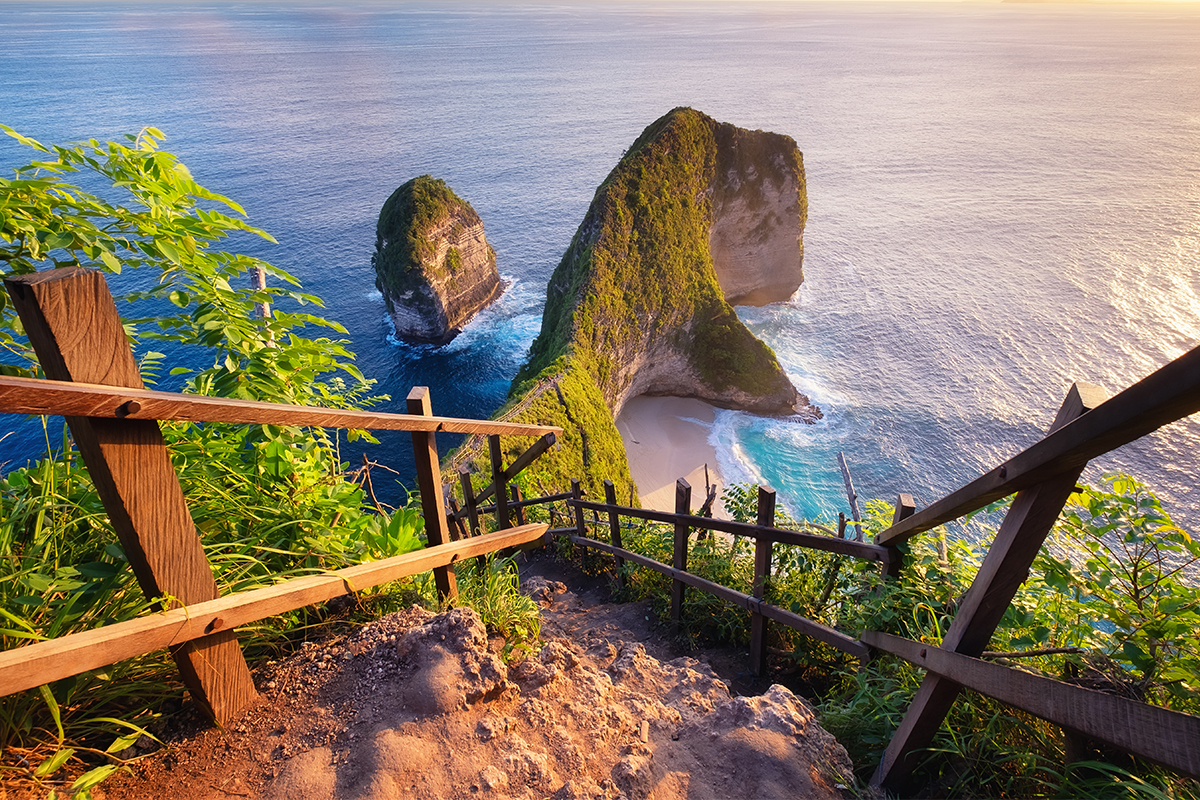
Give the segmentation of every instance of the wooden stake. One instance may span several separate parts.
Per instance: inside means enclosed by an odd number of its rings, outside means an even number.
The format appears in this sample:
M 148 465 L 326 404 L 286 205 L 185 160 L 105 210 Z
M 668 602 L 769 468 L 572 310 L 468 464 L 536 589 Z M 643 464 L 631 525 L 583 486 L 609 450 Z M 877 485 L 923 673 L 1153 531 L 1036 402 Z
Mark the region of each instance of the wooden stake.
M 973 657 L 980 656 L 1016 591 L 1026 578 L 1032 562 L 1071 493 L 1087 462 L 1083 462 L 1018 493 L 995 538 L 942 643 L 942 649 Z M 928 746 L 961 689 L 961 685 L 931 672 L 926 675 L 911 706 L 892 739 L 871 781 L 872 785 L 895 788 L 902 784 L 915 766 L 914 753 Z M 1073 421 L 1104 400 L 1103 391 L 1093 385 L 1077 384 L 1071 388 L 1049 432 L 1053 432 Z
M 611 509 L 607 512 L 610 530 L 610 543 L 617 548 L 623 548 L 618 512 Z M 615 484 L 610 480 L 604 480 L 604 486 L 606 503 L 611 506 L 616 506 Z M 623 589 L 625 585 L 624 567 L 625 563 L 623 558 L 617 556 L 616 564 L 617 585 Z
M 674 530 L 673 567 L 678 570 L 687 571 L 688 545 L 690 528 L 686 523 L 676 522 Z M 682 607 L 686 586 L 687 585 L 675 578 L 672 583 L 671 620 L 677 627 L 681 621 Z M 681 478 L 676 481 L 676 514 L 690 514 L 691 486 L 685 479 Z
M 508 506 L 508 499 L 507 478 L 503 469 L 501 441 L 499 435 L 490 435 L 488 439 L 494 489 L 497 524 L 497 528 L 502 530 L 511 527 Z
M 766 644 L 767 620 L 761 613 L 751 611 L 750 670 L 758 678 L 767 674 L 767 651 Z M 760 600 L 764 597 L 765 587 L 771 573 L 772 541 L 760 538 L 755 540 L 754 576 L 751 595 Z M 776 491 L 759 485 L 757 503 L 757 524 L 764 527 L 774 527 L 776 504 Z
M 428 543 L 431 547 L 450 542 L 444 506 L 435 431 L 413 431 L 412 436 L 415 464 L 422 505 Z M 419 416 L 432 416 L 430 395 L 428 387 L 413 387 L 406 400 L 408 414 Z M 438 593 L 441 600 L 457 597 L 456 577 L 452 567 L 438 567 L 433 570 Z
M 157 424 L 150 420 L 71 418 L 65 418 L 143 593 L 152 598 L 169 595 L 185 605 L 216 599 L 220 594 Z M 100 272 L 67 267 L 4 280 L 43 369 L 50 379 L 142 389 L 141 378 L 109 289 Z M 171 649 L 191 697 L 219 724 L 227 723 L 258 697 L 233 630 L 227 630 Z

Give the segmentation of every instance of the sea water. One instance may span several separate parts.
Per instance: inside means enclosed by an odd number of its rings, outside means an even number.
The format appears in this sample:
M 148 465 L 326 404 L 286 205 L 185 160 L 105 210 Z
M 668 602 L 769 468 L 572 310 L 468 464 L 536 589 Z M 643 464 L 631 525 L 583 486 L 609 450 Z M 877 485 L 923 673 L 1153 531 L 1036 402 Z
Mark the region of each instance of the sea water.
M 710 432 L 726 479 L 769 482 L 794 513 L 831 517 L 847 506 L 835 455 L 844 451 L 862 499 L 911 493 L 924 505 L 1037 440 L 1074 379 L 1120 389 L 1200 343 L 1200 10 L 1196 4 L 822 3 L 308 3 L 60 4 L 0 3 L 0 121 L 44 141 L 108 138 L 156 125 L 202 184 L 237 199 L 280 245 L 245 239 L 234 244 L 294 273 L 327 302 L 325 314 L 346 324 L 359 365 L 398 410 L 412 384 L 431 386 L 435 414 L 486 416 L 498 407 L 540 324 L 546 283 L 601 181 L 645 126 L 675 106 L 690 105 L 722 121 L 789 134 L 804 152 L 811 214 L 805 236 L 805 283 L 790 302 L 738 313 L 776 352 L 795 384 L 826 412 L 815 426 L 722 410 Z M 424 172 L 443 178 L 480 213 L 510 289 L 445 348 L 395 342 L 370 265 L 377 211 L 396 186 Z M 1093 470 L 1126 469 L 1148 482 L 1182 520 L 1200 522 L 1196 479 L 1200 425 L 1189 419 L 1101 460 Z M 6 419 L 0 462 L 21 463 L 42 450 L 40 427 Z M 410 446 L 402 435 L 387 435 L 366 453 L 411 480 Z M 7 170 L 32 158 L 24 147 L 3 141 L 0 162 Z

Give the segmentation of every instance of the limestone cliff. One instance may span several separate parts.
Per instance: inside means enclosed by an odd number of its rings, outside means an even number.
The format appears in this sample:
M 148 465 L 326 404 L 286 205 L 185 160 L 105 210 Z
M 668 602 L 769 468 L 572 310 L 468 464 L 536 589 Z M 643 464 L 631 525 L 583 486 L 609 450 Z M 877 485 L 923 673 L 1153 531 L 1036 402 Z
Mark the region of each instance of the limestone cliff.
M 618 414 L 626 399 L 643 394 L 695 397 L 719 406 L 772 414 L 813 413 L 781 369 L 772 351 L 740 323 L 728 300 L 768 301 L 788 298 L 801 281 L 801 236 L 807 209 L 801 155 L 792 138 L 720 123 L 692 109 L 676 109 L 649 126 L 603 183 L 550 283 L 541 333 L 532 346 L 530 360 L 514 382 L 515 388 L 565 358 L 590 372 L 612 413 Z
M 801 282 L 801 236 L 807 212 L 802 156 L 791 137 L 722 124 L 695 110 L 679 107 L 649 126 L 604 181 L 550 282 L 541 331 L 514 382 L 507 416 L 563 426 L 565 447 L 553 458 L 537 462 L 550 471 L 546 485 L 579 476 L 594 493 L 603 477 L 614 479 L 623 498 L 629 477 L 623 447 L 612 421 L 629 398 L 644 394 L 695 397 L 718 406 L 771 414 L 798 414 L 810 421 L 821 415 L 791 384 L 770 348 L 752 335 L 736 316 L 730 301 L 759 303 L 788 298 Z
M 405 182 L 384 203 L 377 225 L 376 251 L 372 259 L 376 272 L 376 284 L 383 295 L 397 335 L 409 341 L 440 344 L 450 341 L 475 314 L 498 297 L 502 290 L 494 251 L 486 241 L 482 221 L 471 205 L 457 196 L 442 180 L 426 175 Z

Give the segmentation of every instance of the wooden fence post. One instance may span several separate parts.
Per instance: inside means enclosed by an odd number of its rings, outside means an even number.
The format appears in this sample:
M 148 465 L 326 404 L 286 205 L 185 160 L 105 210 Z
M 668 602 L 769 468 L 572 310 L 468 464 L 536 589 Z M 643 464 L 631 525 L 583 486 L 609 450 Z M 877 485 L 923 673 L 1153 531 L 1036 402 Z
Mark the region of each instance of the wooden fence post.
M 614 547 L 623 548 L 618 514 L 611 508 L 608 513 L 610 532 L 610 542 Z M 611 506 L 616 506 L 615 486 L 611 480 L 604 480 L 605 503 Z M 616 562 L 617 585 L 623 589 L 625 585 L 624 567 L 625 563 L 624 559 L 618 556 Z
M 584 516 L 584 510 L 577 505 L 574 509 L 576 531 L 578 536 L 585 537 L 587 533 Z M 581 488 L 580 481 L 576 479 L 571 479 L 571 490 L 573 499 L 579 501 L 583 499 L 584 494 Z
M 1048 533 L 1057 519 L 1087 462 L 1075 465 L 1017 494 L 995 538 L 942 643 L 943 649 L 974 657 L 982 653 L 1017 590 L 1027 577 L 1029 569 Z M 926 674 L 912 704 L 894 735 L 871 781 L 872 785 L 895 788 L 902 784 L 915 766 L 914 753 L 928 746 L 961 689 L 961 685 L 930 672 Z M 1049 432 L 1057 430 L 1103 402 L 1105 395 L 1101 388 L 1087 384 L 1075 384 L 1070 390 Z
M 526 524 L 524 507 L 519 505 L 523 498 L 519 486 L 513 485 L 511 488 L 511 496 L 515 507 L 514 510 L 517 520 L 517 525 L 521 526 Z
M 440 475 L 439 460 L 436 444 L 436 435 L 434 431 L 412 431 L 412 439 L 418 484 L 421 495 L 427 538 L 430 547 L 450 542 L 446 519 Z M 421 416 L 432 416 L 431 401 L 428 387 L 412 387 L 406 400 L 408 414 Z M 452 565 L 433 569 L 435 582 L 440 599 L 453 598 L 457 596 L 456 576 Z
M 493 482 L 493 494 L 496 508 L 497 528 L 504 529 L 511 527 L 508 508 L 508 495 L 507 482 L 502 461 L 502 455 L 501 440 L 499 435 L 489 435 L 488 440 Z
M 674 527 L 673 568 L 686 572 L 688 555 L 689 526 L 678 521 Z M 671 608 L 671 621 L 677 627 L 681 621 L 682 607 L 686 586 L 682 581 L 673 578 L 672 585 Z M 675 514 L 690 514 L 691 486 L 685 479 L 681 478 L 676 481 L 676 499 Z
M 904 567 L 906 546 L 889 546 L 890 559 L 883 572 L 885 579 L 898 579 Z M 894 525 L 911 516 L 915 513 L 915 502 L 910 494 L 900 493 L 897 498 L 892 524 Z
M 143 593 L 152 598 L 168 595 L 185 605 L 216 599 L 220 594 L 156 421 L 69 417 L 65 418 Z M 102 273 L 65 267 L 4 280 L 44 371 L 53 380 L 137 388 L 144 388 L 118 313 Z M 258 697 L 234 630 L 223 630 L 171 650 L 192 698 L 219 724 L 226 724 Z M 136 413 L 136 401 L 129 401 L 128 412 Z
M 468 521 L 468 532 L 470 536 L 479 536 L 482 532 L 479 519 L 478 506 L 469 471 L 466 466 L 462 466 L 458 469 L 460 482 L 463 492 L 465 505 Z
M 751 611 L 750 670 L 757 677 L 765 676 L 767 669 L 767 655 L 766 640 L 767 620 L 761 613 Z M 764 596 L 765 586 L 770 574 L 773 543 L 761 537 L 755 537 L 754 576 L 751 595 L 761 600 Z M 774 528 L 776 504 L 776 491 L 759 485 L 757 504 L 757 525 Z

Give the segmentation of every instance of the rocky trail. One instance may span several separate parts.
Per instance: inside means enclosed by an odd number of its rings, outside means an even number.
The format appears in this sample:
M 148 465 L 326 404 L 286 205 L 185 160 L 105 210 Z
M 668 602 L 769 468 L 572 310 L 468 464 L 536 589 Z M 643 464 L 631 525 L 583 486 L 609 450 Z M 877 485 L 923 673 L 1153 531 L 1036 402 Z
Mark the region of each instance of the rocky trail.
M 851 765 L 844 749 L 818 725 L 812 708 L 781 685 L 756 693 L 736 672 L 745 666 L 744 654 L 712 650 L 681 657 L 645 603 L 610 603 L 605 585 L 548 556 L 536 555 L 522 567 L 522 588 L 542 607 L 542 647 L 518 664 L 504 664 L 499 655 L 503 641 L 489 637 L 474 610 L 457 609 L 438 615 L 414 606 L 322 643 L 307 643 L 286 660 L 257 667 L 254 676 L 263 698 L 238 721 L 221 731 L 185 721 L 163 736 L 167 745 L 100 786 L 96 798 L 431 798 L 582 798 L 670 800 L 677 798 L 841 798 Z

